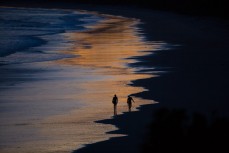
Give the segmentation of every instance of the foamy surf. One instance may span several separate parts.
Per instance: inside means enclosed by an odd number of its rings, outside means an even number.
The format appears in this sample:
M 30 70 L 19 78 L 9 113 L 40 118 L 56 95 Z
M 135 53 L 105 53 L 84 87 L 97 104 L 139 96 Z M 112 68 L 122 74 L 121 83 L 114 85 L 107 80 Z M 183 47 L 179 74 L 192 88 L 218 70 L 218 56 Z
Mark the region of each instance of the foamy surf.
M 64 34 L 70 32 L 83 31 L 87 29 L 86 26 L 95 24 L 103 18 L 94 15 L 76 11 L 69 10 L 47 9 L 40 9 L 18 8 L 0 8 L 0 39 L 1 37 L 0 46 L 0 64 L 14 64 L 33 62 L 38 62 L 52 60 L 57 60 L 63 58 L 68 58 L 72 55 L 65 55 L 62 53 L 58 53 L 58 51 L 71 50 L 74 42 L 70 41 L 66 35 Z
M 95 14 L 88 12 L 82 13 L 90 15 L 82 16 L 78 19 L 84 21 L 85 30 L 75 31 L 71 29 L 63 33 L 39 35 L 39 39 L 45 40 L 45 44 L 28 48 L 27 50 L 19 51 L 10 54 L 4 57 L 6 64 L 0 67 L 3 73 L 0 83 L 0 114 L 1 142 L 0 146 L 1 152 L 8 153 L 12 152 L 25 153 L 25 152 L 42 153 L 70 152 L 87 144 L 92 143 L 123 135 L 118 135 L 106 134 L 106 132 L 117 129 L 114 126 L 95 123 L 96 120 L 111 118 L 113 117 L 113 108 L 111 99 L 115 93 L 119 96 L 118 114 L 128 111 L 126 104 L 126 96 L 132 94 L 147 90 L 140 87 L 134 87 L 130 85 L 133 80 L 153 77 L 155 76 L 140 71 L 144 69 L 140 67 L 136 68 L 130 67 L 130 63 L 139 62 L 130 57 L 142 56 L 148 54 L 147 51 L 156 51 L 163 47 L 163 42 L 147 42 L 137 25 L 141 22 L 139 20 L 113 16 Z M 154 101 L 134 97 L 136 103 L 132 111 L 136 111 L 139 106 L 145 104 L 154 103 Z M 39 9 L 27 9 L 30 11 L 41 14 Z M 70 26 L 74 25 L 74 21 L 68 21 Z M 67 11 L 71 14 L 69 18 L 72 18 L 72 11 Z M 60 13 L 64 10 L 53 10 Z M 22 10 L 26 13 L 26 8 Z M 51 17 L 52 21 L 56 21 Z

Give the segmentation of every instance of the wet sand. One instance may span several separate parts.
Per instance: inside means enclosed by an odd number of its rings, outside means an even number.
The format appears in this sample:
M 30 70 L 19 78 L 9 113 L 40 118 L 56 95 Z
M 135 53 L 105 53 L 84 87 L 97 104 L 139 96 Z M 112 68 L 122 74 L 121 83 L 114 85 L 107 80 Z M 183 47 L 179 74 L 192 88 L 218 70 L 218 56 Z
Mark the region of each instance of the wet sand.
M 162 74 L 158 77 L 144 79 L 136 78 L 141 80 L 134 81 L 134 86 L 144 87 L 149 90 L 134 95 L 148 99 L 153 99 L 160 102 L 156 105 L 150 105 L 142 106 L 139 112 L 125 113 L 114 119 L 102 120 L 96 121 L 108 125 L 112 124 L 121 129 L 108 133 L 119 134 L 128 134 L 128 137 L 113 138 L 109 140 L 89 145 L 82 149 L 74 151 L 78 153 L 88 152 L 87 153 L 96 151 L 99 152 L 139 152 L 143 137 L 147 129 L 146 125 L 152 118 L 151 114 L 157 107 L 178 108 L 185 109 L 188 111 L 213 112 L 214 108 L 224 116 L 228 113 L 228 105 L 227 101 L 228 97 L 226 92 L 228 88 L 228 75 L 226 68 L 228 65 L 228 47 L 227 43 L 228 37 L 228 30 L 227 28 L 228 22 L 216 19 L 202 18 L 186 16 L 169 13 L 146 10 L 138 10 L 131 8 L 97 7 L 80 6 L 80 8 L 116 15 L 123 15 L 130 18 L 134 17 L 139 19 L 146 24 L 140 25 L 146 35 L 148 40 L 159 41 L 164 41 L 170 44 L 170 50 L 164 50 L 160 52 L 152 52 L 153 54 L 148 55 L 134 58 L 141 61 L 131 65 L 131 67 L 149 67 L 141 72 L 153 73 L 151 67 L 156 68 L 153 74 L 159 71 L 168 71 L 173 73 Z M 110 94 L 106 100 L 110 102 Z M 74 66 L 75 61 L 71 61 Z M 109 112 L 111 116 L 113 112 Z M 124 100 L 124 95 L 122 96 Z
M 156 11 L 145 9 L 141 9 L 121 7 L 90 7 L 89 10 L 97 10 L 104 13 L 108 13 L 116 15 L 122 15 L 128 17 L 134 17 L 139 19 L 143 22 L 140 26 L 145 34 L 148 41 L 161 41 L 166 42 L 165 48 L 157 52 L 153 52 L 145 56 L 136 57 L 140 62 L 131 64 L 132 67 L 154 67 L 154 70 L 145 70 L 154 73 L 158 71 L 167 73 L 160 73 L 160 77 L 147 78 L 134 81 L 134 86 L 144 87 L 150 90 L 136 94 L 136 96 L 143 97 L 147 99 L 153 99 L 160 102 L 160 107 L 177 108 L 185 109 L 192 112 L 196 111 L 208 114 L 212 112 L 216 112 L 223 116 L 228 116 L 228 96 L 226 92 L 228 89 L 228 73 L 227 68 L 229 64 L 228 61 L 228 51 L 229 47 L 226 41 L 229 39 L 228 30 L 228 20 L 224 20 L 212 17 L 207 17 L 191 16 L 167 12 Z
M 153 99 L 159 102 L 157 105 L 147 105 L 140 108 L 141 111 L 130 114 L 126 113 L 113 120 L 107 120 L 97 121 L 101 123 L 115 125 L 121 129 L 111 132 L 117 134 L 128 134 L 128 137 L 116 138 L 90 145 L 73 153 L 88 153 L 96 151 L 99 152 L 124 152 L 140 152 L 143 144 L 148 133 L 147 120 L 153 120 L 153 112 L 160 108 L 176 109 L 183 110 L 190 114 L 197 112 L 205 115 L 211 118 L 215 116 L 228 117 L 228 85 L 228 71 L 226 70 L 229 64 L 227 59 L 228 57 L 228 47 L 227 43 L 228 37 L 228 22 L 223 20 L 212 18 L 196 17 L 181 15 L 166 12 L 162 12 L 140 9 L 128 8 L 122 7 L 118 8 L 112 7 L 101 7 L 96 10 L 103 12 L 117 15 L 121 14 L 128 17 L 135 17 L 141 20 L 145 24 L 141 25 L 146 33 L 147 40 L 164 41 L 168 43 L 168 48 L 158 52 L 154 52 L 145 56 L 135 58 L 141 61 L 130 65 L 134 67 L 142 66 L 147 67 L 154 67 L 153 75 L 157 72 L 169 72 L 167 73 L 159 73 L 160 77 L 155 77 L 137 80 L 133 82 L 133 86 L 144 87 L 149 90 L 135 94 L 135 96 L 147 99 Z M 144 118 L 145 123 L 141 120 Z M 96 9 L 90 8 L 92 11 Z M 148 69 L 146 72 L 150 72 Z
M 157 50 L 164 45 L 162 42 L 152 42 L 144 41 L 144 37 L 136 26 L 140 23 L 137 19 L 103 15 L 106 19 L 93 26 L 88 26 L 89 30 L 77 33 L 65 33 L 64 35 L 76 43 L 71 51 L 61 50 L 60 52 L 75 55 L 75 57 L 62 60 L 32 63 L 7 65 L 1 66 L 1 70 L 5 74 L 2 78 L 1 93 L 1 121 L 0 125 L 1 129 L 1 153 L 22 152 L 32 152 L 36 153 L 57 152 L 70 152 L 87 144 L 93 143 L 114 137 L 126 135 L 126 133 L 120 134 L 106 134 L 106 132 L 115 130 L 118 127 L 108 124 L 95 123 L 94 121 L 104 119 L 113 118 L 113 107 L 111 101 L 114 94 L 117 94 L 119 99 L 118 110 L 118 115 L 127 111 L 126 99 L 128 95 L 144 91 L 144 88 L 131 86 L 132 81 L 138 79 L 153 77 L 154 75 L 138 71 L 144 70 L 144 67 L 131 67 L 128 65 L 137 61 L 131 57 L 149 54 L 147 51 Z M 156 103 L 152 100 L 147 100 L 140 98 L 134 97 L 136 102 L 133 111 L 136 111 L 139 105 Z

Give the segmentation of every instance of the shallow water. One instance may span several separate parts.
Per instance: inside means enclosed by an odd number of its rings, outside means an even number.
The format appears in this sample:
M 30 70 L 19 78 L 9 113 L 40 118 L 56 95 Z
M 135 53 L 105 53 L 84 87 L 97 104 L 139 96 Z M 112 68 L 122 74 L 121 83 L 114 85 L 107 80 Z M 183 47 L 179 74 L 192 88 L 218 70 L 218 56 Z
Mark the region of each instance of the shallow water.
M 133 68 L 128 65 L 137 61 L 131 57 L 147 55 L 149 51 L 157 51 L 164 47 L 164 42 L 147 42 L 138 26 L 140 20 L 108 15 L 101 15 L 94 12 L 92 16 L 98 16 L 104 19 L 96 22 L 98 23 L 85 25 L 86 31 L 71 31 L 61 34 L 64 38 L 71 42 L 71 49 L 59 48 L 52 50 L 55 54 L 67 55 L 71 55 L 71 58 L 62 58 L 58 60 L 53 60 L 5 65 L 0 68 L 3 73 L 0 96 L 0 120 L 0 151 L 5 153 L 16 152 L 20 153 L 31 152 L 37 153 L 64 152 L 70 152 L 87 144 L 96 142 L 120 135 L 105 134 L 105 132 L 115 130 L 114 126 L 94 123 L 94 121 L 113 117 L 113 108 L 111 100 L 115 93 L 119 97 L 118 114 L 120 114 L 127 111 L 126 99 L 128 95 L 144 91 L 146 89 L 131 86 L 131 81 L 155 76 L 139 72 L 144 69 L 143 67 Z M 155 101 L 142 99 L 134 97 L 136 103 L 133 105 L 136 112 L 138 105 L 153 103 Z M 48 51 L 50 48 L 39 46 L 39 50 Z M 55 47 L 55 42 L 54 40 L 51 46 Z

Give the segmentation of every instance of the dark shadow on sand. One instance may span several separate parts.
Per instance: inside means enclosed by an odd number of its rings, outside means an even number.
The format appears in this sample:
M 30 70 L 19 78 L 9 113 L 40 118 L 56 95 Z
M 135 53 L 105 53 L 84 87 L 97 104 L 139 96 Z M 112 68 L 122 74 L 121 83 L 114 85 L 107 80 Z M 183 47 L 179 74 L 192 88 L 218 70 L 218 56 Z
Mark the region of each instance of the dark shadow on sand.
M 225 153 L 229 151 L 226 139 L 229 137 L 229 122 L 228 118 L 220 117 L 214 114 L 209 118 L 199 113 L 194 113 L 189 115 L 183 110 L 171 110 L 163 108 L 156 111 L 153 116 L 154 120 L 150 127 L 150 133 L 146 136 L 148 137 L 142 147 L 142 153 L 165 153 L 169 152 L 174 153 L 182 153 L 187 152 L 185 153 L 202 152 L 216 152 Z
M 174 140 L 168 136 L 183 138 L 182 130 L 190 130 L 189 136 L 185 139 L 192 144 L 195 140 L 200 141 L 195 137 L 191 139 L 192 127 L 196 133 L 200 133 L 204 135 L 199 139 L 205 141 L 203 139 L 206 134 L 205 129 L 213 128 L 218 132 L 228 126 L 228 120 L 223 118 L 229 116 L 229 105 L 228 101 L 229 97 L 228 93 L 229 89 L 229 73 L 228 69 L 229 63 L 228 57 L 229 53 L 228 41 L 229 39 L 228 22 L 216 19 L 210 20 L 207 18 L 202 18 L 178 15 L 168 13 L 145 10 L 136 10 L 134 7 L 129 9 L 96 7 L 92 7 L 87 10 L 93 10 L 116 15 L 123 15 L 127 17 L 133 17 L 141 19 L 145 24 L 141 26 L 146 34 L 148 40 L 163 41 L 180 46 L 174 46 L 169 50 L 160 51 L 144 57 L 135 57 L 141 61 L 130 66 L 152 67 L 157 68 L 156 71 L 163 70 L 169 71 L 170 73 L 161 74 L 161 77 L 138 80 L 133 82 L 133 86 L 140 86 L 149 90 L 147 91 L 133 95 L 147 99 L 153 99 L 160 102 L 159 104 L 142 106 L 139 112 L 126 113 L 123 115 L 119 115 L 114 119 L 98 121 L 100 123 L 116 125 L 120 129 L 111 133 L 126 134 L 129 136 L 109 139 L 110 140 L 88 145 L 84 148 L 74 151 L 74 153 L 115 153 L 140 152 L 140 144 L 144 141 L 142 136 L 146 135 L 147 131 L 145 125 L 149 123 L 154 118 L 151 113 L 160 107 L 166 107 L 167 111 L 163 112 L 173 115 L 164 123 L 157 124 L 161 126 L 166 126 L 157 136 L 149 139 L 154 140 L 159 137 L 165 137 L 160 142 L 164 144 L 156 145 L 156 147 L 170 147 L 176 149 L 168 143 Z M 185 129 L 180 125 L 186 122 L 185 113 L 181 111 L 170 111 L 174 109 L 177 110 L 185 110 L 187 114 L 194 114 L 195 111 L 202 115 L 193 115 L 193 123 Z M 217 114 L 218 120 L 212 120 L 211 123 L 206 123 L 206 119 L 213 114 Z M 215 134 L 211 135 L 207 133 L 211 141 L 215 136 Z M 151 151 L 155 149 L 148 146 L 145 140 L 146 146 Z M 168 126 L 172 126 L 176 127 L 166 131 Z M 151 129 L 154 130 L 158 126 L 151 126 Z M 222 142 L 220 137 L 216 136 L 216 139 Z M 173 143 L 182 143 L 179 139 Z M 165 115 L 162 113 L 158 117 L 162 117 Z M 194 152 L 198 152 L 197 150 L 189 149 Z M 77 8 L 77 6 L 72 6 L 69 8 Z M 194 125 L 198 127 L 196 130 L 193 126 Z M 154 135 L 155 130 L 150 132 Z M 211 142 L 205 144 L 213 145 Z M 160 151 L 165 153 L 166 149 Z M 53 7 L 53 4 L 47 6 Z M 178 117 L 172 118 L 178 114 Z M 182 146 L 179 151 L 182 152 Z M 167 137 L 170 141 L 167 142 Z M 220 122 L 216 124 L 213 122 Z M 188 140 L 189 138 L 194 141 Z
M 146 105 L 139 107 L 140 111 L 134 112 L 127 112 L 121 115 L 119 115 L 112 119 L 97 121 L 97 123 L 109 124 L 114 125 L 118 128 L 118 130 L 109 132 L 111 134 L 124 134 L 129 136 L 113 138 L 107 141 L 104 141 L 93 144 L 85 145 L 87 146 L 83 148 L 75 151 L 72 153 L 96 153 L 94 152 L 103 153 L 127 153 L 131 152 L 132 153 L 136 153 L 140 151 L 141 145 L 143 142 L 146 132 L 144 129 L 146 128 L 145 125 L 147 125 L 151 122 L 151 118 L 152 110 L 153 105 Z
M 211 141 L 216 136 L 219 142 L 223 144 L 222 139 L 216 135 L 218 130 L 223 129 L 228 126 L 228 120 L 223 118 L 229 117 L 229 105 L 228 100 L 229 82 L 228 80 L 229 76 L 228 65 L 229 67 L 228 54 L 228 29 L 224 26 L 229 23 L 205 19 L 200 20 L 196 18 L 182 16 L 178 16 L 171 14 L 154 12 L 150 17 L 146 16 L 149 12 L 139 12 L 137 16 L 147 23 L 145 25 L 141 25 L 146 32 L 147 39 L 157 41 L 162 40 L 174 44 L 178 44 L 178 46 L 173 46 L 168 50 L 159 51 L 143 57 L 136 57 L 139 62 L 129 65 L 135 67 L 155 67 L 155 72 L 163 70 L 169 73 L 162 73 L 160 77 L 137 80 L 133 82 L 133 86 L 139 86 L 148 89 L 147 91 L 133 95 L 147 99 L 154 99 L 160 103 L 156 105 L 141 106 L 140 112 L 135 112 L 130 114 L 126 113 L 112 120 L 99 121 L 102 123 L 116 125 L 120 130 L 113 132 L 124 133 L 129 137 L 117 138 L 113 138 L 109 140 L 86 146 L 86 147 L 74 152 L 74 153 L 107 152 L 117 152 L 121 153 L 134 152 L 140 152 L 140 144 L 143 142 L 141 137 L 147 133 L 147 128 L 139 126 L 138 122 L 144 122 L 144 120 L 151 120 L 155 117 L 150 114 L 161 108 L 165 108 L 169 110 L 185 110 L 185 112 L 175 111 L 170 112 L 172 116 L 178 114 L 178 118 L 171 118 L 165 125 L 177 127 L 170 130 L 166 134 L 162 134 L 166 128 L 162 128 L 162 132 L 156 137 L 150 139 L 156 139 L 159 137 L 164 137 L 159 147 L 173 147 L 173 153 L 176 149 L 168 143 L 174 140 L 170 137 L 183 137 L 183 130 L 181 124 L 187 121 L 185 117 L 185 113 L 193 115 L 192 122 L 197 122 L 190 125 L 186 130 L 191 130 L 193 126 L 206 126 L 201 129 L 193 129 L 196 133 L 192 139 L 191 136 L 185 138 L 188 144 L 183 145 L 190 148 L 192 144 L 200 145 L 196 134 L 210 128 L 207 134 Z M 212 145 L 215 141 L 210 142 L 203 137 L 207 135 L 203 133 L 200 140 L 206 141 L 201 148 L 204 149 L 208 143 Z M 219 118 L 205 125 L 205 120 L 210 118 L 213 113 Z M 144 152 L 149 151 L 154 152 L 153 148 L 148 147 L 146 143 Z M 154 127 L 148 129 L 154 134 Z M 174 142 L 183 144 L 180 139 Z M 132 17 L 132 15 L 122 11 L 126 15 Z M 197 152 L 195 147 L 190 151 Z M 183 146 L 178 151 L 182 152 Z M 169 151 L 165 149 L 160 152 Z M 167 142 L 167 137 L 170 141 Z M 163 124 L 158 126 L 164 126 Z

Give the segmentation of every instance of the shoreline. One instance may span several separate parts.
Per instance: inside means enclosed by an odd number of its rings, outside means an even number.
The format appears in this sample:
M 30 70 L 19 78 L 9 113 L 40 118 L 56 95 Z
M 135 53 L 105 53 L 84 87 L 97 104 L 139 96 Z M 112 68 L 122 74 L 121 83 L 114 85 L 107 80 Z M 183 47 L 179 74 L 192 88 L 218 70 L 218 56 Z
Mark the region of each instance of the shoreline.
M 194 17 L 172 13 L 139 9 L 138 13 L 134 13 L 134 9 L 116 11 L 122 7 L 102 8 L 103 7 L 91 10 L 95 10 L 116 15 L 123 15 L 127 17 L 135 17 L 139 19 L 144 23 L 141 27 L 146 35 L 146 40 L 163 41 L 173 45 L 171 49 L 157 52 L 156 53 L 140 57 L 134 57 L 141 61 L 130 65 L 134 67 L 143 66 L 151 66 L 156 67 L 155 71 L 167 71 L 170 73 L 159 73 L 160 77 L 137 80 L 133 82 L 133 86 L 143 87 L 149 90 L 147 91 L 135 94 L 134 96 L 146 99 L 153 99 L 160 102 L 156 105 L 149 105 L 140 107 L 140 112 L 135 112 L 131 115 L 127 113 L 120 116 L 117 119 L 97 121 L 106 124 L 113 124 L 121 129 L 110 133 L 126 133 L 130 136 L 121 138 L 113 138 L 107 141 L 99 142 L 94 144 L 88 145 L 84 148 L 74 151 L 74 153 L 91 153 L 95 150 L 102 153 L 109 152 L 118 152 L 122 153 L 129 152 L 141 152 L 142 146 L 144 142 L 138 139 L 145 139 L 149 131 L 148 127 L 140 127 L 145 130 L 146 134 L 139 133 L 131 129 L 138 124 L 134 119 L 149 116 L 152 123 L 153 117 L 153 112 L 162 108 L 175 109 L 180 109 L 190 114 L 197 112 L 201 114 L 205 115 L 211 119 L 213 115 L 219 116 L 224 118 L 229 116 L 228 111 L 229 107 L 227 101 L 228 97 L 226 92 L 229 84 L 227 79 L 229 74 L 226 72 L 226 68 L 229 64 L 227 58 L 229 54 L 227 51 L 229 48 L 227 44 L 228 36 L 228 31 L 226 27 L 229 23 L 227 21 L 206 17 Z M 123 122 L 127 122 L 129 124 L 123 125 Z M 152 16 L 149 17 L 148 13 L 152 13 Z M 152 69 L 147 72 L 151 73 Z
M 95 149 L 100 149 L 101 152 L 111 151 L 111 148 L 117 148 L 112 150 L 114 152 L 125 152 L 124 146 L 132 151 L 130 152 L 139 151 L 132 148 L 132 141 L 137 140 L 131 136 L 136 135 L 136 131 L 127 131 L 136 123 L 133 116 L 138 117 L 147 112 L 150 114 L 158 107 L 179 108 L 185 109 L 188 111 L 198 111 L 208 113 L 214 111 L 212 108 L 219 108 L 222 116 L 228 116 L 228 104 L 224 101 L 229 98 L 226 94 L 228 86 L 228 74 L 226 71 L 226 67 L 228 66 L 226 49 L 228 50 L 227 42 L 226 44 L 228 32 L 226 28 L 227 23 L 221 23 L 217 24 L 218 21 L 213 21 L 207 18 L 200 18 L 174 14 L 146 10 L 136 14 L 125 10 L 115 13 L 114 8 L 110 9 L 102 9 L 102 7 L 97 9 L 89 8 L 88 10 L 100 11 L 106 13 L 111 13 L 122 15 L 129 17 L 138 17 L 146 23 L 142 26 L 148 40 L 165 41 L 175 45 L 175 47 L 170 50 L 157 53 L 143 57 L 135 57 L 143 61 L 132 65 L 133 66 L 151 65 L 158 67 L 158 70 L 168 70 L 173 71 L 172 73 L 164 74 L 157 78 L 146 79 L 134 81 L 133 86 L 140 86 L 150 90 L 134 95 L 148 99 L 153 99 L 160 102 L 160 105 L 157 104 L 156 108 L 152 108 L 152 104 L 143 108 L 145 111 L 134 112 L 130 114 L 126 113 L 124 115 L 120 115 L 117 119 L 98 121 L 99 123 L 112 124 L 126 130 L 113 132 L 116 133 L 129 133 L 130 137 L 117 138 L 113 138 L 107 141 L 91 144 L 82 149 L 74 151 L 75 153 L 91 152 Z M 130 127 L 126 127 L 119 123 L 131 119 L 130 123 L 128 123 Z M 155 14 L 149 18 L 145 15 L 150 12 L 154 12 Z M 126 141 L 130 143 L 127 145 L 121 143 Z M 221 104 L 215 103 L 215 99 L 222 103 Z M 213 51 L 218 50 L 218 55 Z M 211 70 L 211 65 L 215 69 Z M 103 148 L 104 144 L 108 147 Z M 169 69 L 167 68 L 173 67 L 173 69 Z M 190 100 L 186 98 L 190 96 Z M 205 89 L 206 91 L 202 93 Z
M 0 148 L 4 152 L 27 152 L 33 150 L 33 152 L 49 152 L 64 151 L 71 149 L 80 148 L 79 144 L 92 143 L 96 141 L 107 139 L 110 137 L 120 136 L 120 134 L 106 134 L 103 132 L 115 129 L 112 125 L 99 124 L 92 122 L 98 119 L 108 118 L 112 116 L 112 104 L 108 103 L 112 95 L 116 92 L 120 98 L 119 113 L 127 112 L 126 101 L 126 95 L 142 91 L 145 89 L 129 86 L 130 81 L 140 78 L 146 78 L 152 75 L 141 73 L 135 73 L 137 70 L 126 65 L 135 61 L 129 57 L 144 55 L 144 52 L 139 52 L 142 48 L 147 49 L 151 48 L 146 42 L 141 40 L 140 33 L 135 26 L 138 22 L 137 20 L 128 18 L 109 16 L 110 18 L 91 28 L 92 30 L 69 34 L 69 36 L 73 41 L 82 42 L 72 53 L 80 56 L 58 61 L 49 61 L 41 63 L 30 63 L 19 65 L 11 65 L 17 70 L 18 66 L 23 74 L 23 66 L 29 69 L 39 69 L 38 74 L 33 73 L 29 75 L 19 84 L 15 84 L 12 88 L 1 93 L 2 97 L 2 101 L 10 101 L 18 107 L 23 106 L 27 106 L 20 109 L 21 113 L 15 118 L 12 116 L 16 114 L 12 114 L 11 120 L 7 123 L 7 114 L 2 116 L 2 122 L 1 127 L 10 126 L 1 131 L 3 136 L 1 141 L 5 147 Z M 76 102 L 81 102 L 84 106 L 89 107 L 86 112 L 80 111 L 66 111 L 71 108 L 74 109 L 78 103 Z M 136 106 L 154 102 L 136 98 L 137 102 Z M 7 140 L 3 137 L 9 138 L 10 143 L 13 140 L 18 142 L 12 146 L 7 144 Z M 44 119 L 40 119 L 41 114 L 46 115 L 54 114 Z M 35 81 L 26 81 L 28 76 L 32 76 Z M 121 48 L 122 51 L 118 52 L 120 43 L 126 48 Z M 110 44 L 106 49 L 101 43 Z M 20 127 L 19 133 L 13 128 L 17 128 Z M 91 34 L 96 34 L 96 40 Z M 25 115 L 26 119 L 23 118 L 19 115 Z M 77 81 L 83 78 L 83 82 Z M 47 114 L 41 112 L 47 110 Z M 34 136 L 29 138 L 28 134 Z M 13 94 L 15 98 L 10 98 Z M 96 103 L 92 100 L 96 98 Z M 82 124 L 81 128 L 77 124 Z M 7 133 L 12 135 L 7 137 Z M 157 46 L 157 42 L 153 45 Z M 87 43 L 87 47 L 83 46 Z M 77 93 L 78 97 L 74 94 Z

